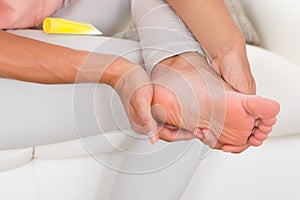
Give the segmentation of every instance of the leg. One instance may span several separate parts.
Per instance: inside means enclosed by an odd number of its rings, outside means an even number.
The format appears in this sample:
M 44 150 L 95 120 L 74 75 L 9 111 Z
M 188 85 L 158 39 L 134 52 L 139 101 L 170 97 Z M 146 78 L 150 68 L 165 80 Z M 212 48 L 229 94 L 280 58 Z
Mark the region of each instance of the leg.
M 146 141 L 137 141 L 130 147 L 129 151 L 141 153 L 147 149 L 147 152 L 155 152 L 141 156 L 137 156 L 133 154 L 128 154 L 124 157 L 124 161 L 120 167 L 120 170 L 130 170 L 131 173 L 124 173 L 120 172 L 115 182 L 114 187 L 115 189 L 111 199 L 116 200 L 130 199 L 131 200 L 179 200 L 200 162 L 200 152 L 204 152 L 203 145 L 198 141 L 194 140 L 192 141 L 188 141 L 173 143 L 165 143 L 161 141 L 157 144 L 153 146 Z

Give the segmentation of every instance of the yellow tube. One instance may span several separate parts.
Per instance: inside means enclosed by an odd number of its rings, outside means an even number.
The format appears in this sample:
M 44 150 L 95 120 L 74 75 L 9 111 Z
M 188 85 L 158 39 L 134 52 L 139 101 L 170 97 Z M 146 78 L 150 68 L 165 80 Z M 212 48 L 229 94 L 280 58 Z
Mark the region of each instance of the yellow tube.
M 58 34 L 77 34 L 96 35 L 102 35 L 102 33 L 96 28 L 92 25 L 91 24 L 73 21 L 63 19 L 59 18 L 45 18 L 43 24 L 43 29 L 45 33 Z

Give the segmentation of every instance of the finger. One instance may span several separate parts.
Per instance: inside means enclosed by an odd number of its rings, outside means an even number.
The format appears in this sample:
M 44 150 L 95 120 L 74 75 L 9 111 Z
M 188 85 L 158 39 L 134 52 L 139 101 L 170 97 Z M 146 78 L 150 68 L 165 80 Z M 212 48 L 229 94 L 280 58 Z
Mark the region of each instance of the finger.
M 204 139 L 204 135 L 201 129 L 200 128 L 196 128 L 193 132 L 196 138 L 201 139 L 199 140 Z
M 254 95 L 256 92 L 256 84 L 254 79 L 251 73 L 250 66 L 246 63 L 242 63 L 238 56 L 236 56 L 233 54 L 227 54 L 226 59 L 222 58 L 223 62 L 219 60 L 216 60 L 212 62 L 212 67 L 217 73 L 221 75 L 225 82 L 229 84 L 232 88 L 238 92 L 245 94 Z
M 152 89 L 148 87 L 150 86 L 146 86 L 137 90 L 134 94 L 131 99 L 129 108 L 130 118 L 131 124 L 134 131 L 138 133 L 145 134 L 147 135 L 151 143 L 155 143 L 158 141 L 159 137 L 157 133 L 158 127 L 157 123 L 154 119 L 151 113 Z M 146 90 L 149 89 L 149 91 Z
M 203 129 L 202 132 L 203 136 L 204 136 L 201 140 L 204 144 L 208 145 L 210 148 L 217 149 L 221 149 L 223 145 L 219 142 L 218 141 L 215 135 L 211 130 L 207 129 Z
M 158 131 L 156 130 L 158 130 L 156 121 L 153 119 L 151 120 L 153 120 L 152 124 L 149 125 L 152 127 L 154 127 L 149 131 L 147 132 L 147 136 L 150 142 L 153 144 L 157 143 L 159 139 Z
M 250 76 L 249 73 L 247 77 L 247 75 L 245 75 L 244 80 L 243 82 L 242 80 L 240 84 L 235 84 L 233 88 L 237 91 L 244 94 L 251 95 L 255 95 L 256 93 L 256 84 L 254 79 L 251 74 Z
M 159 133 L 158 131 L 159 138 L 168 142 L 172 142 L 184 140 L 188 140 L 195 139 L 193 132 L 181 129 L 176 129 L 172 128 L 172 129 L 168 127 L 164 126 L 160 126 Z

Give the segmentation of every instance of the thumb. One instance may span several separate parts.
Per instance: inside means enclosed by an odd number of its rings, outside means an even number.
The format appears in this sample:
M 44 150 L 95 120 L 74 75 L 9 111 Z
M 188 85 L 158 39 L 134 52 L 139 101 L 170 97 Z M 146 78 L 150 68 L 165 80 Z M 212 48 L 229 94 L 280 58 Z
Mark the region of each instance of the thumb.
M 153 144 L 157 142 L 159 138 L 158 131 L 158 126 L 156 121 L 153 117 L 151 111 L 152 92 L 149 92 L 152 90 L 148 90 L 147 91 L 148 87 L 153 87 L 148 85 L 146 86 L 138 89 L 131 99 L 129 107 L 129 116 L 132 128 L 136 133 L 144 134 L 147 135 L 151 143 L 153 143 Z

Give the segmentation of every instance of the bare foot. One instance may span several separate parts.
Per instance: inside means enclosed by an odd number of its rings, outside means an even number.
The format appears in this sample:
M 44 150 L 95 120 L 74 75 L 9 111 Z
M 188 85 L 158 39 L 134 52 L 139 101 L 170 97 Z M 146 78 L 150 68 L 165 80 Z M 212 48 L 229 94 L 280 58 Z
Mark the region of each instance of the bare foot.
M 276 121 L 276 116 L 279 111 L 279 104 L 274 101 L 254 95 L 246 95 L 236 92 L 223 81 L 221 77 L 212 70 L 207 64 L 203 56 L 196 53 L 186 53 L 173 59 L 164 61 L 159 65 L 155 67 L 152 73 L 152 79 L 154 83 L 154 96 L 152 104 L 154 105 L 153 114 L 156 120 L 171 125 L 180 127 L 187 130 L 192 131 L 197 127 L 204 131 L 204 138 L 203 142 L 214 148 L 230 151 L 238 151 L 230 148 L 230 145 L 239 146 L 241 151 L 250 144 L 256 146 L 260 145 L 270 132 Z M 212 132 L 216 139 L 210 136 Z

